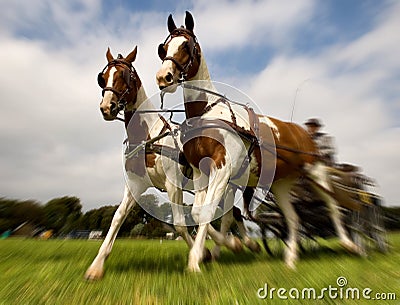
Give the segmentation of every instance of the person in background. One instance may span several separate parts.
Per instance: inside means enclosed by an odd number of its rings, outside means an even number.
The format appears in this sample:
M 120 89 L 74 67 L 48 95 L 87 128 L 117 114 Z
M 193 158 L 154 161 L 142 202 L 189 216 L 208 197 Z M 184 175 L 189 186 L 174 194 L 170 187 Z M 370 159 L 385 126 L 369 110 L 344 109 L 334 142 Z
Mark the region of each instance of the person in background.
M 333 137 L 332 137 L 327 134 L 319 131 L 323 125 L 319 119 L 311 118 L 305 122 L 305 124 L 310 135 L 316 144 L 320 155 L 325 164 L 329 166 L 334 166 L 336 162 L 335 157 L 336 149 L 335 149 Z

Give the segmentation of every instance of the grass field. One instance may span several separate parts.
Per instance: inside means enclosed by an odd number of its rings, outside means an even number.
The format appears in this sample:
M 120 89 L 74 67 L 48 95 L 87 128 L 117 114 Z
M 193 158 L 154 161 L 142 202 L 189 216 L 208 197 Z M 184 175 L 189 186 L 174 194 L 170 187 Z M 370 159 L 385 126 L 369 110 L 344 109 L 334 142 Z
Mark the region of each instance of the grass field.
M 192 274 L 185 271 L 188 250 L 184 242 L 179 241 L 133 240 L 117 240 L 112 253 L 106 264 L 106 274 L 102 281 L 91 283 L 83 280 L 83 275 L 101 244 L 97 241 L 8 239 L 0 241 L 0 305 L 49 304 L 53 305 L 64 304 L 72 305 L 87 304 L 222 304 L 400 304 L 400 234 L 391 234 L 390 238 L 393 249 L 386 255 L 373 251 L 367 259 L 350 255 L 341 250 L 336 241 L 323 242 L 323 247 L 318 250 L 302 255 L 295 271 L 288 270 L 280 257 L 271 258 L 265 252 L 255 255 L 246 250 L 237 256 L 223 249 L 220 261 L 200 266 L 203 272 L 199 274 Z M 346 298 L 345 292 L 340 300 L 340 289 L 336 299 L 329 298 L 328 289 L 324 293 L 324 298 L 319 300 L 302 299 L 301 293 L 304 288 L 314 288 L 319 296 L 322 288 L 339 288 L 337 281 L 338 277 L 345 277 L 347 281 L 345 288 L 358 288 L 361 293 L 366 288 L 371 288 L 370 297 L 375 299 L 376 293 L 396 293 L 396 300 L 366 300 L 360 295 L 360 300 L 352 299 L 351 294 Z M 257 290 L 266 287 L 275 289 L 272 300 L 269 294 L 264 300 L 257 297 Z M 279 288 L 285 288 L 286 292 L 281 291 L 281 295 L 289 297 L 285 301 L 276 295 Z M 292 299 L 296 294 L 299 290 L 299 299 Z M 259 294 L 265 295 L 265 288 Z

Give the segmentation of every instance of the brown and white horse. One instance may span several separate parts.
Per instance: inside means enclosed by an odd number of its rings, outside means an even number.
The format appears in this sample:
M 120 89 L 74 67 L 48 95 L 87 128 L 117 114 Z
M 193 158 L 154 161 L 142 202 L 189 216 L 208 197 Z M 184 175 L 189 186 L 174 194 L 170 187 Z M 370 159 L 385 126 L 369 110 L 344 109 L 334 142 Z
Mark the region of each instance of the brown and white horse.
M 248 204 L 255 187 L 270 187 L 287 221 L 289 234 L 285 256 L 285 261 L 288 266 L 294 268 L 298 253 L 297 242 L 299 219 L 290 201 L 290 192 L 299 176 L 304 175 L 317 182 L 316 190 L 328 205 L 335 228 L 343 246 L 354 253 L 360 251 L 350 239 L 342 224 L 337 204 L 330 194 L 331 187 L 326 168 L 316 157 L 316 148 L 308 133 L 300 126 L 263 115 L 255 114 L 241 106 L 233 105 L 225 100 L 204 90 L 197 90 L 183 84 L 187 125 L 191 126 L 189 139 L 185 141 L 183 148 L 185 156 L 194 169 L 194 182 L 205 173 L 209 175 L 208 188 L 194 188 L 196 192 L 192 215 L 199 224 L 199 230 L 189 256 L 188 268 L 192 271 L 199 272 L 208 225 L 214 214 L 217 206 L 223 196 L 229 182 L 245 186 L 244 197 Z M 159 55 L 162 60 L 162 66 L 156 75 L 157 82 L 160 88 L 172 92 L 180 81 L 189 81 L 210 80 L 208 68 L 199 44 L 194 33 L 194 20 L 190 13 L 186 12 L 185 27 L 177 28 L 170 14 L 167 24 L 170 34 L 158 50 Z M 256 145 L 252 145 L 249 140 L 238 136 L 248 133 L 258 137 Z M 245 168 L 248 178 L 243 181 L 243 165 L 247 157 L 251 157 Z M 276 150 L 270 149 L 274 141 Z M 213 85 L 206 85 L 208 90 Z M 219 129 L 217 121 L 221 122 Z
M 173 128 L 167 121 L 163 120 L 158 113 L 136 113 L 137 108 L 149 110 L 155 109 L 148 99 L 139 77 L 132 64 L 137 56 L 137 46 L 127 57 L 118 56 L 116 60 L 108 48 L 106 56 L 108 62 L 106 66 L 98 76 L 98 83 L 102 89 L 103 97 L 100 105 L 100 109 L 104 119 L 109 121 L 117 119 L 119 112 L 124 111 L 124 118 L 129 143 L 137 145 L 148 139 L 156 137 L 167 130 Z M 142 158 L 131 158 L 126 160 L 125 164 L 127 179 L 123 198 L 114 216 L 109 230 L 102 244 L 96 257 L 86 272 L 85 279 L 94 280 L 101 278 L 104 272 L 104 262 L 110 253 L 119 230 L 130 210 L 134 206 L 141 195 L 150 187 L 166 190 L 171 201 L 174 220 L 176 230 L 185 240 L 190 248 L 194 242 L 187 230 L 183 213 L 179 208 L 183 201 L 182 190 L 176 186 L 174 182 L 166 178 L 166 168 L 175 171 L 176 167 L 168 163 L 177 163 L 171 159 L 161 160 L 160 155 L 153 152 L 142 154 Z M 170 135 L 157 140 L 156 144 L 176 149 L 176 143 Z M 169 175 L 176 175 L 175 172 Z
M 110 253 L 119 230 L 130 210 L 137 202 L 139 198 L 148 188 L 153 187 L 167 191 L 171 203 L 175 228 L 182 236 L 191 249 L 193 241 L 187 230 L 183 211 L 181 207 L 183 201 L 181 173 L 185 170 L 186 163 L 180 164 L 178 158 L 170 157 L 163 157 L 161 151 L 142 150 L 138 155 L 125 159 L 125 166 L 127 178 L 123 198 L 112 220 L 110 228 L 102 245 L 96 257 L 86 272 L 85 278 L 92 280 L 100 279 L 104 272 L 104 262 Z M 108 63 L 98 76 L 98 82 L 102 90 L 103 97 L 100 105 L 100 109 L 104 119 L 110 121 L 117 119 L 120 112 L 124 111 L 124 120 L 130 146 L 138 145 L 147 140 L 156 138 L 168 130 L 177 130 L 177 126 L 165 120 L 158 112 L 147 96 L 140 79 L 132 64 L 136 57 L 137 47 L 125 58 L 119 55 L 115 60 L 108 48 L 106 55 Z M 178 157 L 182 146 L 179 141 L 179 132 L 177 136 L 168 135 L 157 140 L 152 144 Z M 240 244 L 236 237 L 228 240 L 220 239 L 226 246 L 235 251 L 240 251 Z M 226 222 L 230 224 L 231 212 L 223 217 L 221 227 L 226 228 Z M 243 223 L 239 221 L 238 225 L 241 232 L 245 231 Z M 209 230 L 210 235 L 214 236 L 216 230 L 210 226 Z

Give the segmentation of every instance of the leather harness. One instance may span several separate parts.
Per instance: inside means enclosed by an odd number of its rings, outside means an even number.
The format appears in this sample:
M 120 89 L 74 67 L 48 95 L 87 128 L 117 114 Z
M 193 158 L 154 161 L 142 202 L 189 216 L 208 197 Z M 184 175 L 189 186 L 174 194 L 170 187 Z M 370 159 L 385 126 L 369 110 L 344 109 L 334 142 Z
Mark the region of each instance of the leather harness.
M 181 142 L 184 143 L 195 137 L 200 136 L 204 129 L 211 129 L 215 128 L 220 129 L 224 129 L 228 131 L 237 133 L 241 138 L 249 142 L 250 142 L 246 157 L 243 161 L 236 175 L 232 177 L 232 181 L 242 176 L 251 162 L 251 156 L 254 151 L 254 149 L 262 143 L 259 132 L 259 120 L 253 109 L 245 105 L 245 108 L 249 116 L 250 130 L 247 130 L 237 125 L 236 117 L 228 101 L 224 99 L 218 99 L 217 101 L 211 104 L 204 109 L 203 114 L 207 113 L 209 111 L 216 105 L 221 102 L 227 104 L 231 113 L 232 122 L 221 119 L 204 119 L 200 116 L 187 119 L 181 124 Z

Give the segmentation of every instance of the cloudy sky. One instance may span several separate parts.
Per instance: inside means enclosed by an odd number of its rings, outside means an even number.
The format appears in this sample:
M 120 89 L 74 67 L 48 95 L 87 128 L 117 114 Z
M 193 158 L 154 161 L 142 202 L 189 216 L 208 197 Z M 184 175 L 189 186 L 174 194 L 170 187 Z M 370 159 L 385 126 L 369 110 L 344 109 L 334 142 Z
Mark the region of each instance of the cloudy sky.
M 125 55 L 138 45 L 138 55 L 135 65 L 149 96 L 156 93 L 155 73 L 161 64 L 157 56 L 157 45 L 167 37 L 166 18 L 173 12 L 177 25 L 182 24 L 185 10 L 190 10 L 195 17 L 195 30 L 204 53 L 213 79 L 233 85 L 247 93 L 264 113 L 285 120 L 290 120 L 294 101 L 293 121 L 303 123 L 309 116 L 323 119 L 326 131 L 335 136 L 339 160 L 359 165 L 367 175 L 376 178 L 387 205 L 400 204 L 400 189 L 397 182 L 400 177 L 400 71 L 400 3 L 396 1 L 299 0 L 247 1 L 217 1 L 195 0 L 191 1 L 153 0 L 142 1 L 60 0 L 3 1 L 0 13 L 0 135 L 1 147 L 0 170 L 0 197 L 34 199 L 45 202 L 55 197 L 71 195 L 81 198 L 84 210 L 119 202 L 123 191 L 122 144 L 124 137 L 123 125 L 119 122 L 104 122 L 98 108 L 101 94 L 96 81 L 97 73 L 106 65 L 105 52 L 108 45 L 116 56 L 117 52 Z

